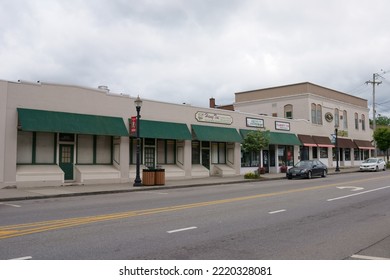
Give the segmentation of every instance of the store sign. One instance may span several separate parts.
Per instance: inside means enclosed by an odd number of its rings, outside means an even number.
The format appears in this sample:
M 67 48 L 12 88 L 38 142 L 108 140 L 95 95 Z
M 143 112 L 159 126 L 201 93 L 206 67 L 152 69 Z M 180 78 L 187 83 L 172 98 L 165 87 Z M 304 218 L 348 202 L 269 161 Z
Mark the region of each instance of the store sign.
M 137 118 L 136 116 L 132 116 L 130 120 L 130 132 L 131 134 L 135 134 L 137 130 Z
M 264 128 L 264 120 L 262 119 L 252 118 L 248 118 L 247 116 L 246 121 L 246 126 L 249 127 Z
M 202 122 L 214 123 L 231 125 L 233 122 L 233 118 L 229 115 L 219 114 L 208 112 L 204 112 L 198 111 L 197 113 L 196 111 L 195 117 L 197 121 Z
M 325 114 L 325 118 L 327 122 L 332 122 L 333 121 L 333 117 L 332 113 L 328 112 Z
M 275 121 L 275 129 L 278 130 L 290 131 L 290 123 L 286 122 Z

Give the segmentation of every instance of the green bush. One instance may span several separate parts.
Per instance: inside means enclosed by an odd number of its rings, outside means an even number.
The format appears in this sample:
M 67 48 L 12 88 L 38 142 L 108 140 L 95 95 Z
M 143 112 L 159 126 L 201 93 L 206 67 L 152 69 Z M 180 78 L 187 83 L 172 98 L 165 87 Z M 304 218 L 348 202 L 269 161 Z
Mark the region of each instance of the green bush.
M 260 177 L 258 173 L 250 172 L 249 172 L 245 174 L 244 177 L 246 179 L 258 179 Z

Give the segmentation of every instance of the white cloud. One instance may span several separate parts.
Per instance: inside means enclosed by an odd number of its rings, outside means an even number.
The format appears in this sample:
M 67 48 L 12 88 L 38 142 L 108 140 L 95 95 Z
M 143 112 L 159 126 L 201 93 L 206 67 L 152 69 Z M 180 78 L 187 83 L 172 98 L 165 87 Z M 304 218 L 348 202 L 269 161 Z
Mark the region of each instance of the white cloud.
M 37 1 L 15 0 L 2 2 L 0 12 L 0 78 L 12 80 L 25 79 L 95 86 L 106 84 L 112 91 L 123 92 L 134 95 L 139 94 L 145 98 L 207 106 L 209 97 L 214 96 L 219 104 L 233 102 L 234 92 L 307 81 L 371 99 L 371 87 L 363 83 L 372 78 L 372 73 L 390 69 L 390 60 L 387 54 L 390 41 L 387 29 L 390 24 L 387 14 L 390 4 L 387 0 L 339 1 L 332 0 L 322 1 L 252 0 L 208 1 L 204 0 L 130 1 L 45 0 Z M 377 91 L 377 103 L 387 102 L 390 84 L 384 81 Z M 383 113 L 390 112 L 386 103 L 377 107 Z M 359 87 L 359 92 L 350 92 Z M 383 78 L 390 79 L 386 73 Z

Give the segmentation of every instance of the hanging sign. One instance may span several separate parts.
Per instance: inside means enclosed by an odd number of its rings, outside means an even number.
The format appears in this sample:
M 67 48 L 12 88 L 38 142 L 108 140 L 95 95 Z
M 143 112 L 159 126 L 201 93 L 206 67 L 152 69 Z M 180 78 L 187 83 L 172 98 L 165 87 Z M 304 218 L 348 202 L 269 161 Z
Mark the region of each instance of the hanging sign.
M 137 130 L 137 118 L 136 116 L 132 116 L 130 120 L 130 132 L 131 134 L 135 134 Z

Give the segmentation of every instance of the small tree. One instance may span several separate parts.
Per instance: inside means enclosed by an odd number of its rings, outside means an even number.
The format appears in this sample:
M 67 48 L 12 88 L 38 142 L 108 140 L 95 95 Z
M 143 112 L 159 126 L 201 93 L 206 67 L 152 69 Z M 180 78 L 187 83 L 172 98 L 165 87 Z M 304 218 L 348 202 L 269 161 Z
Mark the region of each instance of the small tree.
M 259 153 L 259 157 L 260 156 L 260 152 L 269 145 L 269 135 L 268 131 L 262 131 L 258 130 L 254 131 L 250 131 L 245 137 L 242 145 L 245 152 L 252 152 Z M 261 166 L 259 167 L 263 167 L 261 161 Z
M 380 127 L 380 128 L 375 129 L 373 137 L 376 142 L 377 147 L 381 150 L 381 151 L 386 152 L 387 158 L 387 162 L 389 162 L 389 158 L 390 140 L 390 128 L 388 127 Z

